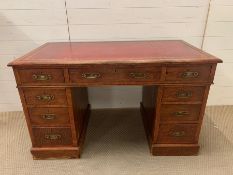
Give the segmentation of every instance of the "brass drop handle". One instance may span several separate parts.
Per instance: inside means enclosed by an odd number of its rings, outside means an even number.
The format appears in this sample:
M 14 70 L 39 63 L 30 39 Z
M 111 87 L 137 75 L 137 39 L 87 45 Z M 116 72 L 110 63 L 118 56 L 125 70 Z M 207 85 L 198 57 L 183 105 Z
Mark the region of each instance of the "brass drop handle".
M 34 80 L 41 81 L 47 81 L 52 79 L 52 76 L 48 74 L 33 74 L 32 76 Z
M 186 71 L 187 72 L 183 72 L 181 75 L 182 78 L 196 78 L 200 75 L 199 74 L 198 72 Z
M 188 98 L 192 97 L 192 92 L 190 91 L 179 91 L 176 93 L 176 97 L 179 98 Z
M 146 78 L 146 74 L 141 72 L 131 72 L 133 73 L 129 73 L 129 76 L 132 78 L 140 79 L 141 78 Z
M 43 117 L 42 118 L 46 120 L 54 120 L 56 116 L 55 114 L 45 114 L 41 116 Z
M 48 102 L 54 100 L 54 96 L 52 95 L 39 95 L 35 97 L 37 98 L 35 99 L 42 101 L 47 101 Z
M 176 111 L 178 112 L 174 112 L 174 115 L 178 117 L 182 117 L 190 114 L 188 113 L 190 112 L 184 111 Z
M 100 77 L 100 73 L 83 73 L 82 76 L 83 78 L 90 79 L 95 79 Z
M 52 140 L 56 140 L 61 139 L 61 135 L 59 134 L 47 134 L 46 136 L 45 134 L 45 139 Z
M 171 132 L 170 135 L 170 136 L 177 137 L 181 137 L 185 136 L 185 131 L 173 131 L 175 132 Z

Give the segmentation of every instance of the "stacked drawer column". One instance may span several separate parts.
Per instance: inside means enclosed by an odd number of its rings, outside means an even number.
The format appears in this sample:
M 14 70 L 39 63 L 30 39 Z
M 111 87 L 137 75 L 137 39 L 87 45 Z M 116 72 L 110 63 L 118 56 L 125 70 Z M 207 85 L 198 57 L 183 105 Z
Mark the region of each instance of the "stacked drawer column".
M 198 143 L 199 134 L 202 122 L 203 112 L 205 108 L 208 93 L 209 89 L 209 86 L 196 86 L 190 85 L 182 86 L 184 85 L 170 86 L 160 86 L 158 92 L 158 102 L 156 106 L 156 114 L 154 131 L 153 140 L 152 153 L 155 155 L 194 155 L 198 153 L 199 146 Z
M 67 79 L 64 73 L 67 72 L 62 69 L 50 69 L 40 68 L 38 69 L 16 69 L 14 70 L 16 77 L 19 91 L 24 110 L 32 142 L 32 147 L 31 151 L 35 159 L 36 158 L 56 158 L 58 157 L 75 158 L 80 156 L 79 141 L 79 137 L 82 132 L 78 126 L 78 120 L 85 116 L 74 116 L 79 114 L 79 110 L 75 107 L 73 95 L 77 89 L 66 86 Z
M 162 79 L 161 83 L 157 86 L 149 88 L 144 87 L 143 95 L 142 108 L 144 123 L 147 129 L 147 134 L 151 151 L 153 155 L 197 155 L 199 148 L 198 141 L 203 118 L 210 86 L 212 84 L 215 71 L 216 65 L 207 65 L 185 65 L 167 66 L 163 68 L 164 72 L 161 78 Z

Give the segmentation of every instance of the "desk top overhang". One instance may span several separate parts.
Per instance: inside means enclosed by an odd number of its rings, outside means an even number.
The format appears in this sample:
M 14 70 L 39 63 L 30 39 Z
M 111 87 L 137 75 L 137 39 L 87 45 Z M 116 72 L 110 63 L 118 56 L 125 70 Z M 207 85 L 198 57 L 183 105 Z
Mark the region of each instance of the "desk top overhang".
M 25 55 L 19 58 L 8 64 L 9 66 L 13 66 L 48 65 L 55 65 L 59 66 L 69 65 L 92 64 L 131 64 L 144 63 L 173 64 L 188 63 L 192 64 L 205 63 L 219 63 L 223 61 L 181 40 L 165 40 L 163 41 L 115 41 L 93 42 L 59 42 L 47 43 Z

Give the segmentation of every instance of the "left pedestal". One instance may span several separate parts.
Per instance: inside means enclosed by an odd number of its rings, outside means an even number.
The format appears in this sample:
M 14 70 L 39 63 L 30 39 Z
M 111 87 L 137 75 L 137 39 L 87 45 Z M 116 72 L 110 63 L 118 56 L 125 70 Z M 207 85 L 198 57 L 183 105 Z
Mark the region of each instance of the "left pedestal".
M 31 152 L 34 159 L 70 158 L 79 158 L 81 153 L 83 143 L 88 122 L 90 108 L 88 101 L 87 89 L 84 87 L 69 87 L 64 83 L 67 81 L 62 69 L 51 70 L 42 68 L 40 69 L 14 69 L 15 76 L 18 84 L 18 89 L 20 96 L 32 144 Z
M 19 88 L 19 90 L 22 102 L 24 105 L 24 111 L 26 118 L 31 138 L 32 143 L 32 147 L 31 152 L 35 159 L 60 158 L 79 158 L 81 153 L 81 148 L 84 141 L 85 134 L 87 126 L 89 115 L 89 107 L 87 99 L 87 93 L 85 88 L 69 88 L 33 87 L 22 87 L 24 88 Z

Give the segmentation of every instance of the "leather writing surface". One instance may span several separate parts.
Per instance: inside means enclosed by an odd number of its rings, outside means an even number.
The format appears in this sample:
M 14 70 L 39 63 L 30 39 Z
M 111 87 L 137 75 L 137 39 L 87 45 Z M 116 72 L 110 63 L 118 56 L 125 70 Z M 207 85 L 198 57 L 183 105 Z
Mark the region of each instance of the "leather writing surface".
M 214 63 L 221 62 L 221 60 L 202 51 L 182 41 L 176 40 L 170 41 L 137 41 L 99 42 L 69 42 L 47 43 L 36 50 L 33 51 L 27 55 L 16 60 L 8 65 L 29 64 L 72 64 L 95 63 L 143 63 L 143 62 L 147 63 L 154 62 L 158 63 L 181 62 L 210 62 Z

